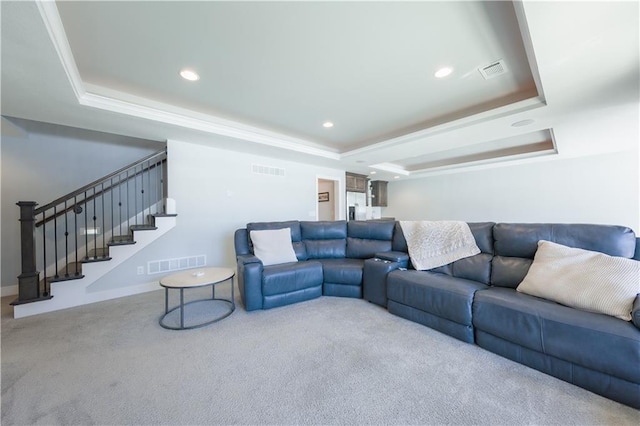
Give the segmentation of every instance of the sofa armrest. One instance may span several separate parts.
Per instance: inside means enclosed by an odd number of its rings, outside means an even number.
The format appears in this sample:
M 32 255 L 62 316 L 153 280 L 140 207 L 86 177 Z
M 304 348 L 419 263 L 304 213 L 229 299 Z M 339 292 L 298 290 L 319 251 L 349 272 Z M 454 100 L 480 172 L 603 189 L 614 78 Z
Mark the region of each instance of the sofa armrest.
M 241 298 L 247 311 L 262 309 L 263 305 L 262 282 L 263 264 L 255 255 L 239 255 L 237 259 L 238 286 Z
M 262 263 L 260 259 L 257 256 L 248 254 L 250 255 L 238 255 L 237 258 L 238 265 L 242 264 L 243 265 L 254 263 Z
M 635 326 L 639 329 L 640 329 L 640 292 L 636 297 L 633 304 L 632 311 L 632 321 Z
M 375 258 L 365 260 L 363 271 L 363 298 L 368 301 L 385 307 L 387 306 L 387 288 L 386 284 L 388 272 L 401 268 L 407 268 L 408 257 L 405 253 L 399 252 L 384 252 L 377 253 Z
M 397 262 L 401 264 L 400 268 L 401 267 L 407 267 L 408 261 L 409 261 L 409 257 L 407 253 L 396 251 L 392 251 L 388 252 L 379 252 L 375 254 L 375 257 L 379 259 L 393 262 Z

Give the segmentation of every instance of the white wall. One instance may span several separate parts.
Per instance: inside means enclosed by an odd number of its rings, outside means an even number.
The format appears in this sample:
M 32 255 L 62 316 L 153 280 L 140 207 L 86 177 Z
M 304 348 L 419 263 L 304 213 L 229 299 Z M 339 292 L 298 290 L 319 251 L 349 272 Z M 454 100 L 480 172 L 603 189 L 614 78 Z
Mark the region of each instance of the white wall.
M 384 215 L 409 220 L 447 220 L 514 222 L 566 222 L 611 224 L 628 226 L 640 235 L 640 166 L 639 158 L 640 127 L 639 106 L 638 101 L 595 110 L 559 120 L 553 128 L 559 154 L 518 164 L 506 164 L 439 174 L 424 178 L 389 182 L 388 207 L 384 209 Z
M 236 229 L 244 227 L 248 222 L 261 221 L 316 220 L 317 194 L 317 176 L 335 179 L 344 189 L 344 170 L 319 167 L 248 154 L 244 154 L 181 141 L 168 141 L 168 174 L 169 196 L 176 200 L 177 226 L 144 250 L 125 262 L 119 268 L 92 285 L 92 291 L 159 280 L 162 274 L 136 276 L 136 266 L 146 266 L 148 261 L 200 255 L 206 255 L 207 265 L 235 267 L 234 233 Z M 283 177 L 252 174 L 252 164 L 283 168 L 287 174 Z
M 389 183 L 389 205 L 381 214 L 399 219 L 456 219 L 470 221 L 522 222 L 577 222 L 627 225 L 640 233 L 638 126 L 637 121 L 629 126 L 592 125 L 589 132 L 577 124 L 561 126 L 555 129 L 561 153 L 556 159 L 513 165 L 504 165 L 482 170 L 471 170 Z M 150 261 L 206 254 L 208 265 L 234 266 L 233 232 L 250 221 L 315 220 L 317 204 L 317 178 L 336 179 L 344 189 L 344 170 L 320 167 L 229 151 L 187 142 L 169 141 L 168 195 L 176 200 L 178 217 L 176 227 L 91 286 L 96 291 L 157 281 L 162 275 L 137 275 L 137 266 L 145 266 Z M 27 137 L 3 136 L 1 157 L 2 189 L 2 285 L 15 285 L 19 269 L 18 223 L 16 201 L 30 199 L 43 203 L 158 149 L 134 147 L 67 135 L 47 136 L 31 133 Z M 597 145 L 620 137 L 634 138 L 635 149 L 611 153 L 597 153 Z M 286 176 L 280 177 L 253 174 L 251 169 L 252 163 L 286 169 Z M 577 146 L 584 142 L 591 147 L 591 155 L 579 157 L 562 151 L 563 141 Z M 347 206 L 343 189 L 337 192 L 341 206 Z
M 3 289 L 17 285 L 17 277 L 21 272 L 20 258 L 19 209 L 15 204 L 19 201 L 35 201 L 40 205 L 44 205 L 78 188 L 163 148 L 165 144 L 143 140 L 12 118 L 10 122 L 3 118 L 2 122 L 1 189 L 2 232 L 1 281 Z
M 399 220 L 448 220 L 514 222 L 564 222 L 612 224 L 629 226 L 640 234 L 638 215 L 638 183 L 633 181 L 638 169 L 638 158 L 628 152 L 526 164 L 515 166 L 437 176 L 389 184 L 389 206 L 385 210 L 385 215 L 392 216 Z

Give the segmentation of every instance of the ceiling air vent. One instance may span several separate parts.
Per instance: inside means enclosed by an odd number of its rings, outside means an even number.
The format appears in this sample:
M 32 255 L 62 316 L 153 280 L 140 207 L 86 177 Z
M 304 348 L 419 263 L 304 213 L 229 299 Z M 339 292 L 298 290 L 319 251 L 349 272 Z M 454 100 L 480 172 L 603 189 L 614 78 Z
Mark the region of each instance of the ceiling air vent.
M 479 71 L 485 80 L 504 74 L 509 71 L 505 63 L 502 59 L 488 65 L 478 68 Z
M 252 164 L 252 172 L 256 174 L 285 177 L 285 168 L 280 168 L 269 166 L 254 164 Z

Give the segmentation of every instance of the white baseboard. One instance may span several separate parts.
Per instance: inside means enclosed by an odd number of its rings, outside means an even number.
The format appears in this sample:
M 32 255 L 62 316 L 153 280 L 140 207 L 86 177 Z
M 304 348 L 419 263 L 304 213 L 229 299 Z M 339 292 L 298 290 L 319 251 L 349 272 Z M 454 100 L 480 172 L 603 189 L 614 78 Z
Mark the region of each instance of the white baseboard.
M 107 290 L 94 292 L 88 292 L 84 289 L 80 292 L 67 294 L 44 301 L 23 304 L 14 306 L 14 318 L 19 318 L 70 308 L 138 294 L 161 289 L 158 281 L 151 282 Z
M 86 303 L 92 303 L 124 297 L 161 289 L 163 288 L 159 285 L 159 281 L 155 280 L 150 282 L 129 286 L 95 292 L 88 291 L 85 298 Z
M 18 285 L 16 284 L 17 285 L 5 286 L 0 287 L 0 297 L 11 296 L 17 296 L 18 294 Z

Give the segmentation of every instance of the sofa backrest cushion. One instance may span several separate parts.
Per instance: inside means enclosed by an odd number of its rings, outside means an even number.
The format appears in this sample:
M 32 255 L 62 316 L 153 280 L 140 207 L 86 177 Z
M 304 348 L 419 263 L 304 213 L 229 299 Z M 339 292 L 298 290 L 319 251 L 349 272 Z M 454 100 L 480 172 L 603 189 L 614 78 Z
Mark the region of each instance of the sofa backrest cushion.
M 477 255 L 461 259 L 451 264 L 451 275 L 455 277 L 467 279 L 489 284 L 491 275 L 491 263 L 493 256 L 493 226 L 496 224 L 492 222 L 478 222 L 476 223 L 468 223 L 477 245 L 481 252 Z
M 248 223 L 246 228 L 249 235 L 252 230 L 268 230 L 290 228 L 291 232 L 292 244 L 298 260 L 307 260 L 308 258 L 305 245 L 302 241 L 300 224 L 299 221 L 283 221 L 281 222 L 256 222 Z M 252 254 L 254 253 L 252 244 L 249 237 L 248 243 Z
M 374 257 L 376 252 L 386 252 L 392 250 L 392 242 L 396 221 L 391 221 L 351 221 L 347 222 L 347 238 L 346 257 L 351 258 L 365 259 Z
M 495 225 L 493 231 L 495 255 L 492 262 L 491 285 L 502 287 L 516 288 L 525 277 L 533 260 L 539 240 L 545 240 L 571 247 L 600 252 L 613 256 L 632 258 L 635 252 L 636 240 L 634 232 L 629 228 L 621 226 L 586 224 L 545 224 L 501 223 Z
M 408 253 L 408 248 L 406 240 L 399 221 L 395 221 L 394 232 L 392 242 L 392 250 L 401 252 Z
M 344 258 L 346 254 L 347 221 L 321 221 L 311 222 L 304 221 L 300 223 L 302 239 L 305 246 L 308 259 L 329 258 Z

